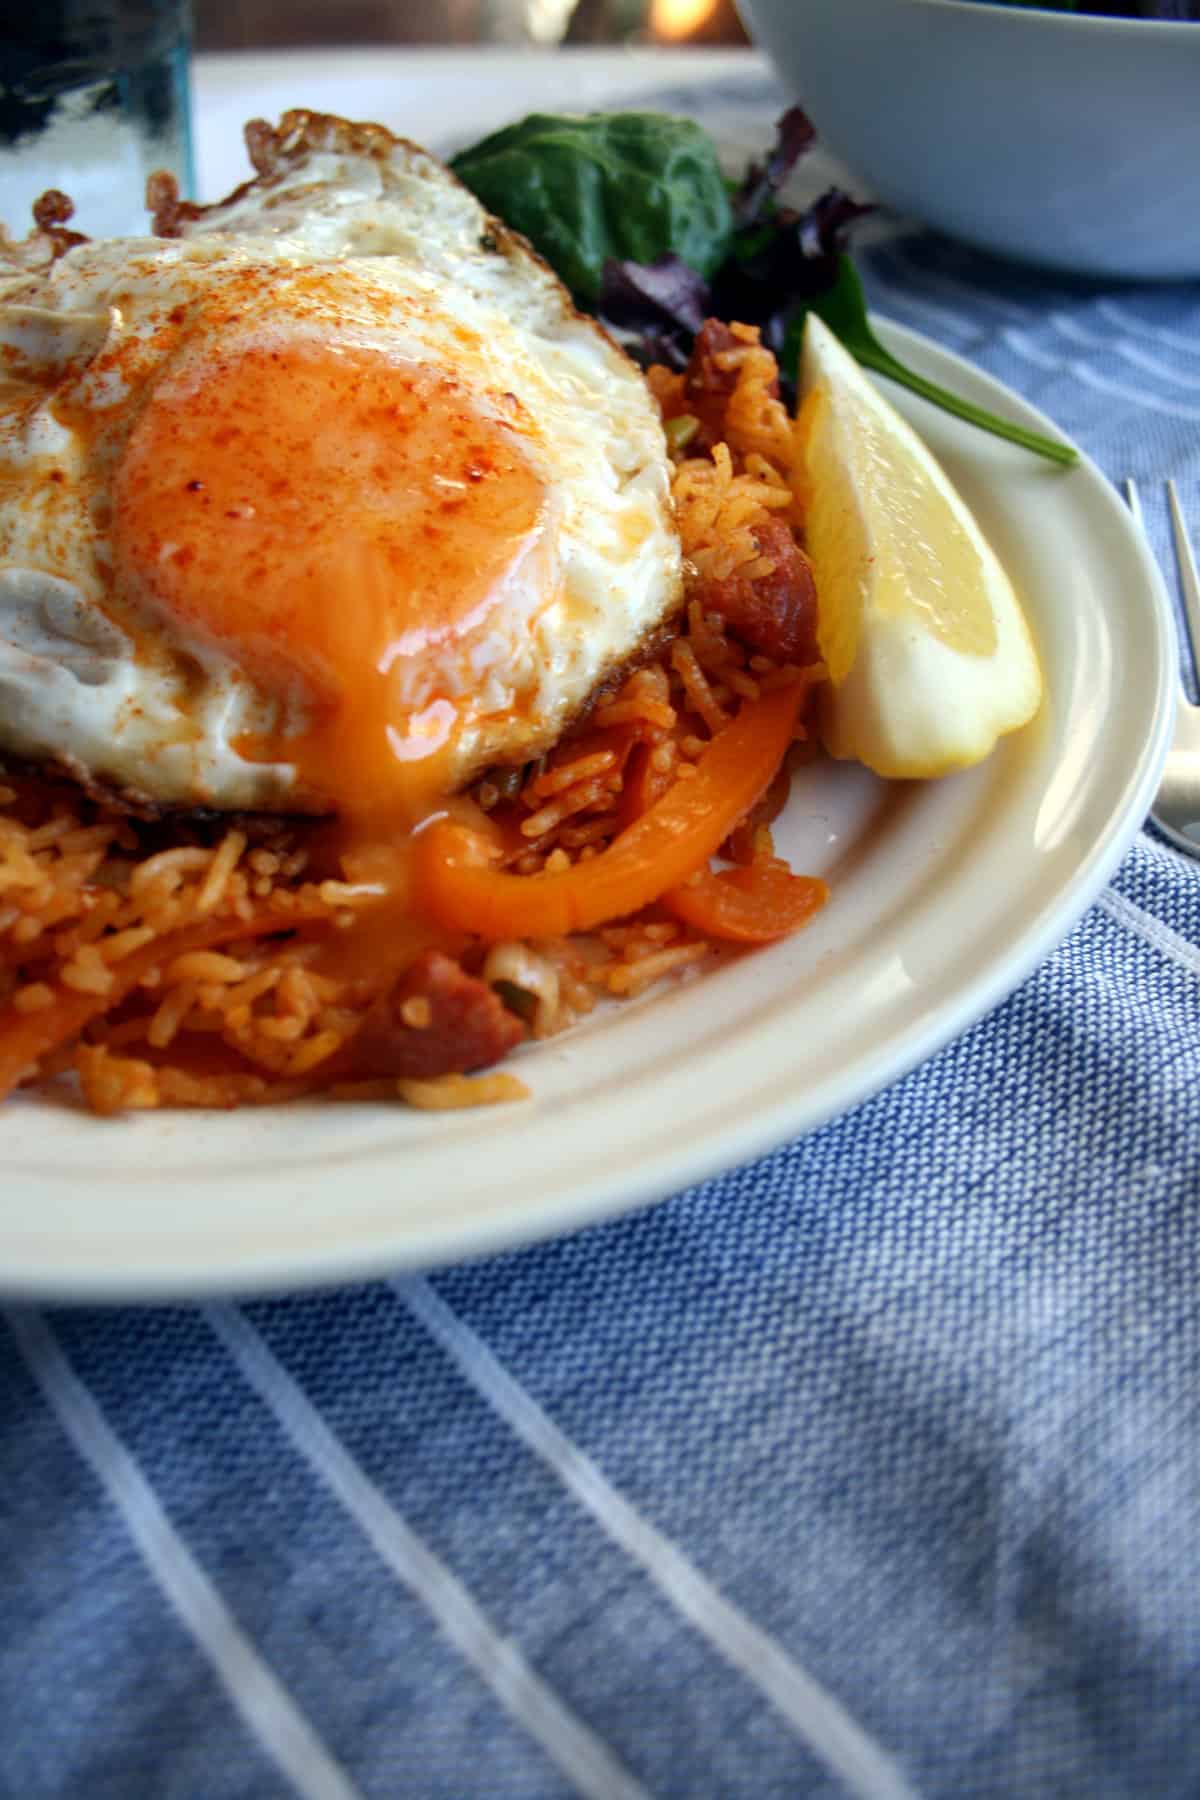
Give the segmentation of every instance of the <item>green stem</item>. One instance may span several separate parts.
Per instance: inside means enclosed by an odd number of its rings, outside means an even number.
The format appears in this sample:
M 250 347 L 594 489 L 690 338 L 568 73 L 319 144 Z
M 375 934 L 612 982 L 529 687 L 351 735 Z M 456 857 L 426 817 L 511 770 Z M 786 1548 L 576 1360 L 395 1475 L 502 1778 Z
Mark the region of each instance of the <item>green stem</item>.
M 975 426 L 1027 449 L 1065 467 L 1073 466 L 1078 460 L 1077 453 L 1070 445 L 1056 441 L 994 415 L 930 381 L 903 365 L 872 337 L 868 342 L 856 341 L 852 348 L 858 361 L 904 386 L 944 410 Z
M 862 282 L 850 257 L 841 255 L 834 283 L 809 303 L 859 363 L 903 385 L 935 405 L 973 425 L 1068 468 L 1078 461 L 1077 452 L 1070 446 L 1013 424 L 916 374 L 884 348 L 871 329 Z M 784 354 L 785 366 L 794 379 L 798 368 L 804 315 L 798 315 L 790 328 Z

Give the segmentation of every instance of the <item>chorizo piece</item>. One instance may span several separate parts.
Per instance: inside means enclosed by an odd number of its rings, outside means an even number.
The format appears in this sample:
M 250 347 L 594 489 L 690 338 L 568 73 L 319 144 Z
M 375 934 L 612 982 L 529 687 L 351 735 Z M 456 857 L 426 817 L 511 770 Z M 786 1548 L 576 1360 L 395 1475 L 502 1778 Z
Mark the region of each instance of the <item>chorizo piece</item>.
M 811 562 L 795 541 L 791 528 L 782 520 L 768 517 L 751 530 L 760 556 L 774 564 L 770 572 L 751 576 L 736 571 L 726 578 L 703 578 L 694 591 L 705 611 L 717 613 L 734 632 L 757 651 L 784 662 L 802 665 L 816 661 L 817 593 Z
M 390 989 L 373 1003 L 356 1035 L 341 1054 L 338 1077 L 352 1079 L 389 1078 L 423 1080 L 450 1073 L 466 1073 L 498 1062 L 523 1039 L 526 1029 L 486 983 L 466 973 L 454 959 L 435 949 L 423 952 Z

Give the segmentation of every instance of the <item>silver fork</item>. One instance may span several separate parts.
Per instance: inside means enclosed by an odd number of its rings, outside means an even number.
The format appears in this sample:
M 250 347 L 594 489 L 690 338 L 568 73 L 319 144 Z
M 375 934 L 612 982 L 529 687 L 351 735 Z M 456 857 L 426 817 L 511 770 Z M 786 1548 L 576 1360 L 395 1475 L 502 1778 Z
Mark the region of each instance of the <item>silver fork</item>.
M 1189 702 L 1181 684 L 1177 697 L 1173 737 L 1150 816 L 1179 849 L 1200 858 L 1200 707 Z M 1166 487 L 1184 608 L 1186 632 L 1194 670 L 1200 675 L 1200 577 L 1174 480 L 1167 480 Z M 1137 524 L 1145 530 L 1137 486 L 1131 478 L 1124 482 L 1127 501 Z

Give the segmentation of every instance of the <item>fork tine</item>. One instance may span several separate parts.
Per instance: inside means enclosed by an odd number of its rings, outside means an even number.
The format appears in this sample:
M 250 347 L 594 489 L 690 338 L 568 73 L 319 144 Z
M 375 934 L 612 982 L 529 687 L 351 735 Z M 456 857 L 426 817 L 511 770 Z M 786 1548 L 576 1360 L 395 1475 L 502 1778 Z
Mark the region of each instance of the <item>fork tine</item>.
M 1166 485 L 1189 640 L 1194 663 L 1200 673 L 1200 578 L 1193 549 L 1185 522 L 1174 479 L 1169 479 Z
M 1145 530 L 1145 523 L 1138 489 L 1136 483 L 1132 477 L 1126 477 L 1123 484 L 1126 501 L 1133 519 L 1140 529 Z

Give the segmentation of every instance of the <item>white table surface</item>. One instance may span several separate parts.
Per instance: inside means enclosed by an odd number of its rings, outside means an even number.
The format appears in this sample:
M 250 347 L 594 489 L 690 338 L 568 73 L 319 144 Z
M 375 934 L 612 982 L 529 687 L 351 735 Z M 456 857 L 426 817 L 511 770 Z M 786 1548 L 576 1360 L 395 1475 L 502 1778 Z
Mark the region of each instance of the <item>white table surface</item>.
M 198 55 L 193 70 L 198 193 L 206 201 L 220 197 L 250 173 L 242 141 L 243 124 L 255 115 L 273 118 L 297 105 L 381 123 L 435 151 L 448 151 L 533 109 L 590 110 L 678 87 L 761 80 L 769 74 L 767 59 L 754 50 L 677 50 L 627 49 L 513 50 L 506 47 L 454 50 L 383 46 L 360 49 L 302 50 Z M 749 149 L 770 139 L 771 116 L 748 123 L 744 110 L 729 108 Z
M 772 143 L 774 122 L 786 100 L 765 55 L 752 49 L 515 49 L 497 46 L 465 49 L 379 47 L 201 54 L 193 63 L 194 127 L 198 199 L 209 202 L 220 198 L 251 175 L 242 135 L 246 121 L 257 116 L 275 120 L 289 108 L 302 107 L 380 123 L 444 156 L 533 110 L 586 111 L 640 103 L 697 117 L 714 138 L 728 172 L 739 174 Z M 819 145 L 805 155 L 787 189 L 790 203 L 801 206 L 832 185 L 848 188 L 860 199 L 871 198 L 865 184 Z M 855 241 L 862 246 L 903 227 L 893 215 L 882 215 L 858 230 Z

